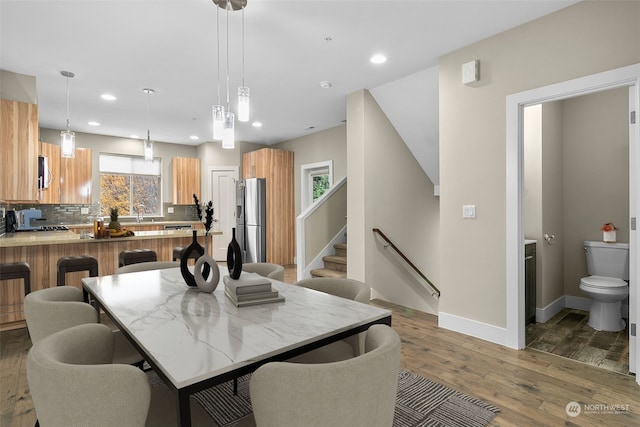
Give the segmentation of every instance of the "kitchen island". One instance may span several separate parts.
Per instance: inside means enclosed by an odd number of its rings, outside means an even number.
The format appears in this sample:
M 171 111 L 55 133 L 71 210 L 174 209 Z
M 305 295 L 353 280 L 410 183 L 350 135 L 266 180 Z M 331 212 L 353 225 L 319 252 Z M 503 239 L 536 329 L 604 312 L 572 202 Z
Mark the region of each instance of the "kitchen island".
M 98 239 L 83 239 L 81 234 L 76 234 L 70 231 L 53 231 L 8 233 L 0 238 L 0 264 L 15 262 L 27 262 L 31 269 L 31 291 L 57 286 L 57 260 L 62 257 L 84 255 L 90 255 L 97 259 L 99 264 L 99 272 L 100 276 L 113 274 L 118 267 L 118 257 L 121 250 L 150 249 L 156 251 L 159 261 L 171 261 L 174 247 L 180 246 L 187 247 L 192 241 L 193 231 L 197 233 L 199 243 L 204 246 L 205 236 L 205 229 L 186 229 L 182 230 L 167 230 L 135 231 L 135 236 Z M 24 326 L 23 302 L 24 296 L 22 280 L 7 280 L 1 282 L 0 301 L 0 330 L 4 330 Z M 67 273 L 66 284 L 81 288 L 81 278 L 88 276 L 87 272 Z M 218 231 L 210 231 L 209 238 L 223 233 Z

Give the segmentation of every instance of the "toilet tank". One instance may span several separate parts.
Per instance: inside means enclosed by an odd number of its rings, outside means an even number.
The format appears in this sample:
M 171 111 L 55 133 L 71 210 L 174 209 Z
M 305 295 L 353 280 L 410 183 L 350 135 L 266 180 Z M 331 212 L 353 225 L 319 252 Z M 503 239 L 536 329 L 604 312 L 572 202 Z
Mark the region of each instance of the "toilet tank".
M 625 280 L 629 280 L 629 243 L 606 243 L 599 241 L 584 241 L 584 247 L 586 258 L 588 275 L 592 275 L 619 278 Z

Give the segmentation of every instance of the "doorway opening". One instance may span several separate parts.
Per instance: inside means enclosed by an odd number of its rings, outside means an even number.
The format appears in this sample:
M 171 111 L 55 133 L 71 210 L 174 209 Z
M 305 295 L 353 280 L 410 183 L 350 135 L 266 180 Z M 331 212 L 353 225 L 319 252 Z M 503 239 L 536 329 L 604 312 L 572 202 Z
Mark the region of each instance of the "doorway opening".
M 579 288 L 580 279 L 587 275 L 583 241 L 598 241 L 602 239 L 601 225 L 609 222 L 618 224 L 618 242 L 629 242 L 628 218 L 629 214 L 629 127 L 628 88 L 624 87 L 526 107 L 524 111 L 523 133 L 524 159 L 524 204 L 523 217 L 525 242 L 534 241 L 535 251 L 530 250 L 531 243 L 525 245 L 525 261 L 532 255 L 536 271 L 525 270 L 525 304 L 528 321 L 531 306 L 535 323 L 526 325 L 526 346 L 530 348 L 590 364 L 597 367 L 628 374 L 629 331 L 596 331 L 587 322 L 592 301 Z M 621 312 L 623 319 L 628 319 L 628 300 L 624 299 Z
M 232 239 L 232 230 L 236 225 L 236 185 L 239 175 L 239 168 L 236 166 L 215 166 L 208 169 L 211 198 L 214 208 L 214 221 L 213 230 L 222 232 L 222 234 L 213 237 L 213 248 L 212 255 L 215 260 L 220 261 L 226 260 L 228 242 Z
M 507 336 L 506 342 L 509 347 L 523 349 L 526 341 L 524 311 L 525 306 L 524 291 L 524 226 L 523 213 L 524 207 L 523 162 L 523 116 L 525 107 L 552 101 L 572 98 L 579 95 L 599 92 L 615 88 L 627 87 L 629 92 L 629 111 L 639 111 L 638 102 L 640 95 L 640 63 L 625 67 L 516 94 L 507 97 L 507 185 L 506 189 L 507 215 L 506 263 L 507 289 Z M 634 332 L 640 303 L 637 294 L 639 256 L 635 226 L 635 219 L 640 211 L 640 201 L 636 194 L 640 188 L 640 175 L 636 172 L 640 155 L 638 144 L 640 140 L 639 127 L 634 121 L 630 119 L 629 130 L 629 215 L 628 219 L 630 256 L 629 317 L 630 328 L 629 341 L 629 370 L 634 373 L 639 358 L 639 344 Z

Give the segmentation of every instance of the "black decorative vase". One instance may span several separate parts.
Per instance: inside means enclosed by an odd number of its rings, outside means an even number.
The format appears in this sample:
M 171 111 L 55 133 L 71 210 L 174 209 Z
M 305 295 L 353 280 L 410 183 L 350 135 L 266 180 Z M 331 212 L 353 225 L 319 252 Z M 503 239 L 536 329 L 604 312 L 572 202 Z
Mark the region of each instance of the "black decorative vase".
M 194 275 L 190 271 L 188 267 L 188 261 L 190 258 L 194 258 L 193 254 L 196 254 L 196 260 L 205 254 L 204 247 L 199 244 L 197 238 L 197 230 L 193 230 L 193 238 L 192 242 L 182 253 L 180 260 L 180 269 L 183 277 L 188 286 L 196 287 L 197 285 Z M 202 274 L 205 280 L 209 276 L 210 270 L 210 266 L 206 263 L 202 272 Z
M 227 265 L 229 272 L 230 277 L 236 280 L 240 277 L 242 269 L 242 252 L 240 246 L 235 237 L 235 228 L 232 228 L 232 239 L 228 246 L 227 255 Z

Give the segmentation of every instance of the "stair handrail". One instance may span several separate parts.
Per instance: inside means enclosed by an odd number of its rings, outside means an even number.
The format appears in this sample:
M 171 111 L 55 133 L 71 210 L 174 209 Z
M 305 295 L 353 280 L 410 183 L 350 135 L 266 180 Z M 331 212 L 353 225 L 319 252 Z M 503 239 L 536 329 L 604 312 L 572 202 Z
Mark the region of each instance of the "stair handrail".
M 390 246 L 402 259 L 406 263 L 425 281 L 432 290 L 432 296 L 437 295 L 438 299 L 441 294 L 440 290 L 430 281 L 412 261 L 408 259 L 405 255 L 379 228 L 373 228 L 373 232 L 381 236 L 386 243 L 384 246 L 385 250 Z

